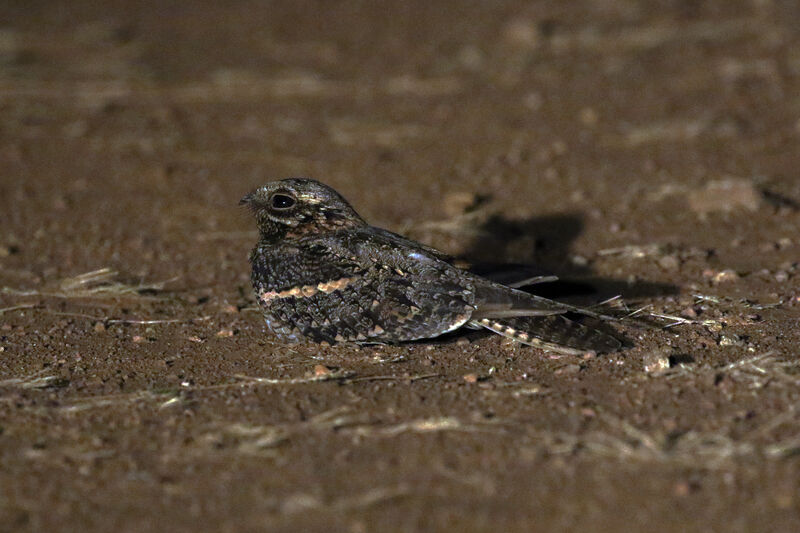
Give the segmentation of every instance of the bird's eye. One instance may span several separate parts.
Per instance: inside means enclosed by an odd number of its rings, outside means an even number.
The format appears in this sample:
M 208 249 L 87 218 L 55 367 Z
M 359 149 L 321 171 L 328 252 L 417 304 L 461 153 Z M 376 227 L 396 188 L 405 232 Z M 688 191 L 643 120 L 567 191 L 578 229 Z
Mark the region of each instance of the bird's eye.
M 294 206 L 296 202 L 295 198 L 286 194 L 276 193 L 271 198 L 271 206 L 275 209 L 281 210 L 285 210 L 290 208 Z

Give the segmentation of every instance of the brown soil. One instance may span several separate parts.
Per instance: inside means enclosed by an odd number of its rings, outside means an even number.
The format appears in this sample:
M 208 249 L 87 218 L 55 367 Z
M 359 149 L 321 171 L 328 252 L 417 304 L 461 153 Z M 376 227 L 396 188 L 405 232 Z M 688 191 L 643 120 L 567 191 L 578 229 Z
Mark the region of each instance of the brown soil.
M 551 2 L 183 2 L 4 2 L 0 15 L 0 531 L 379 531 L 383 530 L 530 531 L 535 530 L 800 531 L 800 268 L 800 32 L 798 3 L 766 0 Z M 284 345 L 269 337 L 249 291 L 247 255 L 255 240 L 254 223 L 236 201 L 259 183 L 291 175 L 311 175 L 336 187 L 370 221 L 467 257 L 532 262 L 567 279 L 546 289 L 546 295 L 587 304 L 621 293 L 625 306 L 656 326 L 627 322 L 620 327 L 636 346 L 623 352 L 591 358 L 557 357 L 492 336 L 462 336 L 395 347 Z

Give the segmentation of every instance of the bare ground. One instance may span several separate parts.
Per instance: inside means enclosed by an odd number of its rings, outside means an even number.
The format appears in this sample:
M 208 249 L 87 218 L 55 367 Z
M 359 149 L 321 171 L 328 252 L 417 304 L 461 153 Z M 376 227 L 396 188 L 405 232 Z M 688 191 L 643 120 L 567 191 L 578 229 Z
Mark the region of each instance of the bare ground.
M 182 3 L 8 2 L 0 10 L 0 531 L 320 530 L 587 531 L 797 531 L 800 527 L 800 271 L 800 39 L 798 3 L 773 1 L 557 2 L 292 2 Z M 254 225 L 236 201 L 261 182 L 292 175 L 310 175 L 337 187 L 368 220 L 469 258 L 532 262 L 565 278 L 544 294 L 586 304 L 622 294 L 612 304 L 652 323 L 621 325 L 634 347 L 618 354 L 591 358 L 557 357 L 493 337 L 468 335 L 396 347 L 283 345 L 268 336 L 249 293 L 247 254 L 255 239 Z

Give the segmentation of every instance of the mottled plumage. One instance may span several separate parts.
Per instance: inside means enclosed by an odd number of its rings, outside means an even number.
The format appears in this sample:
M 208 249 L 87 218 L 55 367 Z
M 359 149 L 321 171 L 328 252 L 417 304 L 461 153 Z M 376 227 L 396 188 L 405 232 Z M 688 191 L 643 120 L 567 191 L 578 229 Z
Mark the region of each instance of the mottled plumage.
M 280 338 L 293 341 L 309 340 L 321 342 L 391 343 L 436 337 L 461 327 L 485 328 L 527 344 L 559 352 L 612 351 L 621 347 L 618 339 L 567 319 L 564 313 L 582 310 L 529 294 L 460 269 L 443 253 L 385 230 L 368 225 L 336 191 L 312 179 L 287 179 L 266 184 L 243 198 L 241 203 L 248 205 L 257 218 L 260 239 L 251 254 L 252 283 L 269 329 Z

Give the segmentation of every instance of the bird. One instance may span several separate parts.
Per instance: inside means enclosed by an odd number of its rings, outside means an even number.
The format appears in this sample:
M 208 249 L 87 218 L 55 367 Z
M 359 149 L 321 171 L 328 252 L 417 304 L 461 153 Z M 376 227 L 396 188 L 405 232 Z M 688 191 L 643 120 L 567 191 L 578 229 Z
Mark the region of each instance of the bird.
M 433 248 L 384 229 L 369 225 L 339 193 L 329 186 L 310 178 L 289 178 L 267 183 L 243 197 L 239 203 L 248 207 L 256 219 L 259 237 L 250 255 L 252 285 L 268 329 L 281 341 L 322 343 L 391 344 L 432 339 L 461 328 L 486 329 L 529 346 L 564 354 L 580 354 L 618 351 L 623 345 L 616 337 L 568 318 L 575 313 L 596 316 L 592 311 L 561 303 L 519 290 L 520 286 L 551 278 L 534 277 L 505 285 L 459 267 L 450 256 Z

